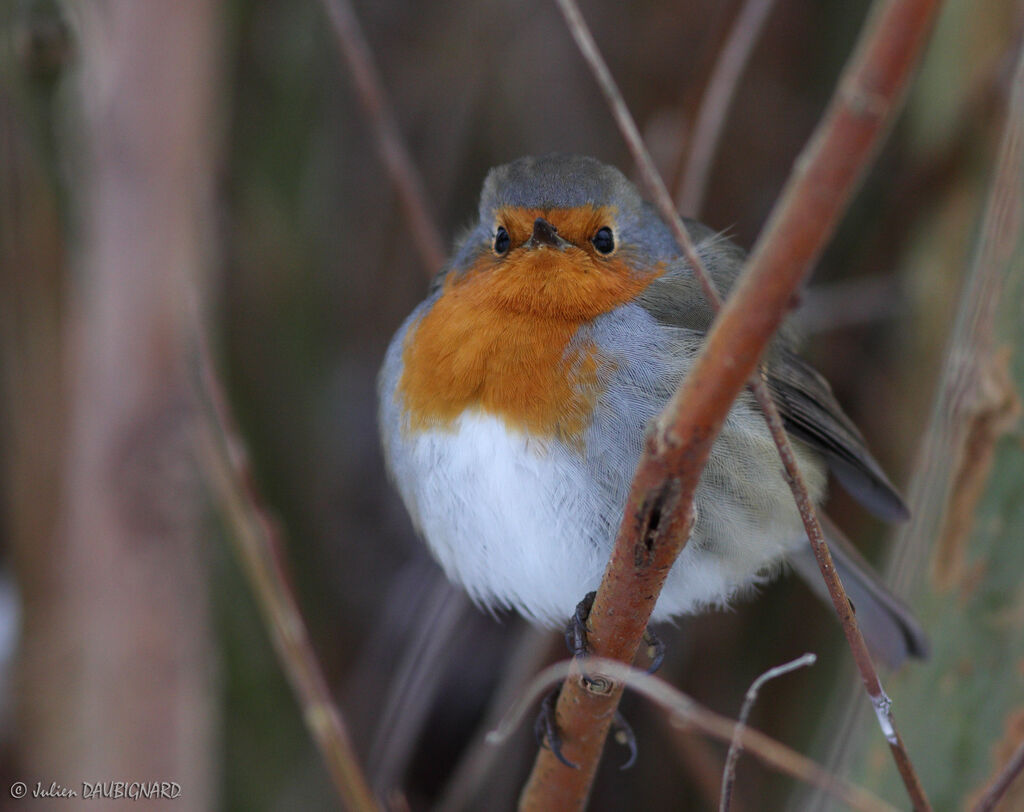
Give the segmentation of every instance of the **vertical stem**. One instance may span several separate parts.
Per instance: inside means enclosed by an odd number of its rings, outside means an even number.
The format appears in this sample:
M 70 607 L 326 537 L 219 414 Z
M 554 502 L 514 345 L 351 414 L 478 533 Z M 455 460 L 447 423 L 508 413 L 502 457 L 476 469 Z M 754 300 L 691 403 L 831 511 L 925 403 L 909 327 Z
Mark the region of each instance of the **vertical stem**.
M 441 268 L 445 258 L 443 242 L 426 200 L 421 179 L 401 137 L 397 123 L 374 64 L 371 53 L 349 0 L 322 0 L 337 37 L 341 53 L 350 71 L 357 94 L 366 116 L 375 134 L 375 140 L 381 159 L 396 190 L 404 213 L 410 225 L 415 243 L 424 266 L 432 277 Z
M 202 286 L 202 274 L 210 259 L 205 224 L 213 220 L 209 184 L 214 163 L 219 22 L 216 4 L 208 0 L 182 0 L 171 5 L 135 0 L 94 0 L 70 4 L 82 58 L 76 95 L 79 126 L 69 132 L 78 142 L 65 144 L 77 171 L 72 191 L 80 238 L 73 263 L 77 272 L 69 299 L 69 425 L 63 473 L 63 508 L 53 543 L 52 558 L 61 590 L 49 618 L 65 639 L 46 643 L 59 653 L 44 690 L 52 706 L 52 749 L 38 756 L 30 768 L 69 787 L 99 777 L 178 782 L 184 809 L 209 809 L 215 805 L 217 780 L 214 746 L 218 718 L 213 697 L 203 508 L 192 444 L 196 413 L 186 362 L 192 323 L 187 303 Z
M 744 70 L 774 4 L 774 0 L 745 0 L 720 54 L 703 96 L 692 135 L 681 187 L 676 197 L 678 208 L 689 216 L 699 217 L 703 206 L 708 182 L 726 119 Z

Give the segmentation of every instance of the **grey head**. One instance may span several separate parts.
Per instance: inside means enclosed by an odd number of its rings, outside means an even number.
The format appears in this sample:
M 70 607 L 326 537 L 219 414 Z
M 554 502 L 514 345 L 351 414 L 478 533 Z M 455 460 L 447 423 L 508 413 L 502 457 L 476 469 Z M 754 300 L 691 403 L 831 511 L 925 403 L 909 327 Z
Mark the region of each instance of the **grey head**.
M 644 262 L 670 261 L 680 254 L 668 229 L 651 206 L 643 200 L 637 189 L 618 169 L 589 156 L 554 153 L 548 155 L 523 157 L 490 170 L 484 182 L 479 205 L 478 220 L 457 242 L 450 267 L 461 268 L 467 267 L 481 250 L 490 250 L 497 214 L 502 208 L 561 209 L 591 205 L 607 207 L 614 211 L 617 244 Z
M 643 202 L 634 185 L 616 168 L 589 156 L 553 153 L 541 156 L 527 156 L 491 169 L 484 182 L 480 203 L 480 219 L 492 217 L 495 209 L 506 206 L 529 208 L 571 208 L 588 204 L 611 205 L 626 211 L 636 211 Z

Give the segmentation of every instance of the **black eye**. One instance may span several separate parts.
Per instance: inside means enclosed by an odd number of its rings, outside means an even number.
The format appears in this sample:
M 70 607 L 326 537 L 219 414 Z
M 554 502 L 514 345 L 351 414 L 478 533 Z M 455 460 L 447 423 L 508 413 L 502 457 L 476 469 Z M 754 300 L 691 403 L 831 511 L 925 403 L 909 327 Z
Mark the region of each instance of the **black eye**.
M 596 233 L 592 239 L 592 243 L 594 247 L 599 253 L 607 255 L 613 252 L 615 248 L 615 242 L 612 230 L 608 227 L 602 227 Z
M 496 233 L 493 246 L 493 250 L 500 255 L 504 254 L 509 250 L 510 244 L 510 237 L 507 231 L 504 227 L 499 226 Z

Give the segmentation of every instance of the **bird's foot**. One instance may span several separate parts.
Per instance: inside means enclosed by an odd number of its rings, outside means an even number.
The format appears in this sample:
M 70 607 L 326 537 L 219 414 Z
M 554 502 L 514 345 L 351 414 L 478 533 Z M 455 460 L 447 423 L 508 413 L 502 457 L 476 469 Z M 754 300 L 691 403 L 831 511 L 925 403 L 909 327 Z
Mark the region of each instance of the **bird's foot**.
M 567 625 L 565 632 L 566 645 L 570 654 L 574 657 L 581 659 L 585 658 L 590 652 L 588 640 L 587 623 L 597 592 L 590 592 L 579 602 Z M 649 628 L 644 631 L 643 641 L 646 645 L 649 662 L 646 672 L 653 675 L 660 667 L 665 657 L 665 647 L 663 641 Z M 584 673 L 583 678 L 587 684 L 591 684 L 591 680 Z

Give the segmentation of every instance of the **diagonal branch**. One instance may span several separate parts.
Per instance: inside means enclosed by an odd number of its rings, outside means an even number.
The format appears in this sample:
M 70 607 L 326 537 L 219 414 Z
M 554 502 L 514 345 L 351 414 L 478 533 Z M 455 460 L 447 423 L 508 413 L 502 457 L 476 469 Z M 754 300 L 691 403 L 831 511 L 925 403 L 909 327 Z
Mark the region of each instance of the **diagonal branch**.
M 720 801 L 720 812 L 729 812 L 737 764 L 743 749 L 742 735 L 746 727 L 749 716 L 762 686 L 769 681 L 790 673 L 796 669 L 813 665 L 817 658 L 813 653 L 806 653 L 800 657 L 782 665 L 771 668 L 755 679 L 746 693 L 731 741 L 723 774 Z
M 678 209 L 698 218 L 703 206 L 710 174 L 726 120 L 742 75 L 774 4 L 774 0 L 745 0 L 718 58 L 706 87 L 691 137 L 681 186 L 676 197 Z
M 1014 782 L 1024 771 L 1024 741 L 1018 748 L 983 796 L 973 808 L 971 812 L 992 812 Z
M 380 808 L 361 769 L 355 749 L 341 715 L 332 698 L 287 576 L 282 555 L 282 538 L 276 522 L 265 507 L 256 487 L 246 448 L 237 432 L 232 414 L 215 368 L 203 328 L 197 328 L 199 388 L 203 404 L 203 418 L 199 443 L 204 472 L 217 499 L 232 527 L 232 536 L 247 577 L 262 612 L 279 660 L 302 708 L 304 720 L 325 762 L 336 789 L 346 808 L 359 812 L 372 812 Z
M 349 0 L 321 0 L 336 34 L 341 53 L 351 74 L 357 95 L 374 133 L 380 157 L 397 192 L 403 212 L 409 223 L 418 253 L 430 276 L 439 271 L 445 260 L 445 251 L 440 232 L 429 212 L 421 178 L 406 148 L 364 36 Z
M 288 580 L 282 557 L 283 542 L 277 524 L 265 507 L 248 464 L 248 455 L 238 433 L 202 329 L 199 339 L 200 390 L 205 408 L 202 447 L 206 472 L 233 528 L 237 550 L 265 618 L 280 661 L 302 707 L 305 720 L 326 764 L 338 793 L 349 810 L 373 810 L 379 808 L 363 772 L 340 711 L 334 703 Z M 348 0 L 321 0 L 339 41 L 340 50 L 352 75 L 357 95 L 376 137 L 380 156 L 398 195 L 404 215 L 408 220 L 420 258 L 430 275 L 437 273 L 444 261 L 443 241 L 426 205 L 422 181 L 406 149 L 359 24 Z
M 713 443 L 736 396 L 752 376 L 765 347 L 791 306 L 795 293 L 830 236 L 886 128 L 924 44 L 938 6 L 937 0 L 877 0 L 856 52 L 845 69 L 833 101 L 800 158 L 728 303 L 723 307 L 692 370 L 657 421 L 635 476 L 615 546 L 590 615 L 590 642 L 596 654 L 631 663 L 667 574 L 687 539 L 693 522 L 693 496 Z M 562 691 L 555 716 L 565 736 L 564 754 L 581 768 L 571 772 L 547 751 L 540 752 L 520 803 L 525 808 L 582 806 L 586 798 L 622 687 L 607 679 L 584 685 L 577 667 Z M 865 684 L 915 809 L 931 808 L 895 727 L 888 698 L 884 693 L 840 583 L 774 406 L 761 387 L 759 400 L 792 481 L 808 535 Z M 630 145 L 639 147 L 641 169 L 691 265 L 703 277 L 693 246 L 672 207 L 664 187 L 643 156 L 642 143 L 573 0 L 557 0 L 573 35 L 598 79 Z
M 829 772 L 813 761 L 766 735 L 748 727 L 742 721 L 735 722 L 706 708 L 667 682 L 645 672 L 612 660 L 590 657 L 587 661 L 588 673 L 598 670 L 640 694 L 668 712 L 670 724 L 680 727 L 691 727 L 705 736 L 727 743 L 737 743 L 769 767 L 829 793 L 850 807 L 859 810 L 892 810 L 890 806 L 868 792 Z M 496 729 L 488 733 L 488 743 L 499 745 L 506 742 L 537 699 L 548 689 L 571 673 L 572 665 L 564 661 L 549 666 L 536 676 L 505 715 Z M 806 655 L 796 662 L 771 671 L 761 679 L 777 675 L 781 670 L 808 664 Z

